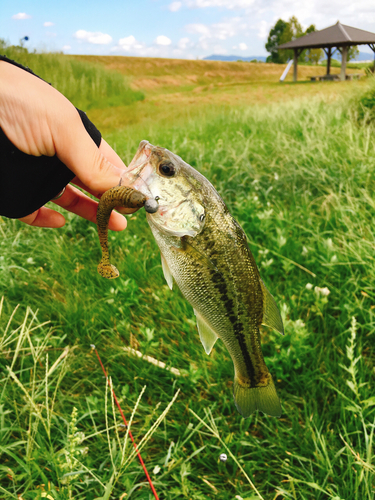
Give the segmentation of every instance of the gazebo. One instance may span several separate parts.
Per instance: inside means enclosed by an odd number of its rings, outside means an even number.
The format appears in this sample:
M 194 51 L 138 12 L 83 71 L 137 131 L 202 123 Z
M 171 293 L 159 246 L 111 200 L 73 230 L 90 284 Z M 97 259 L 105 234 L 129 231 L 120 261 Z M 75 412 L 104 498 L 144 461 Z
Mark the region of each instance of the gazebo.
M 297 82 L 297 77 L 298 57 L 304 49 L 320 48 L 324 50 L 327 56 L 327 75 L 330 75 L 331 57 L 337 49 L 342 54 L 342 59 L 340 79 L 345 81 L 346 77 L 346 66 L 348 50 L 349 46 L 363 45 L 367 45 L 371 48 L 375 55 L 375 33 L 370 32 L 344 25 L 343 26 L 339 21 L 334 25 L 319 31 L 313 32 L 289 42 L 283 44 L 277 47 L 278 50 L 287 49 L 293 49 L 294 53 L 294 75 L 293 80 Z

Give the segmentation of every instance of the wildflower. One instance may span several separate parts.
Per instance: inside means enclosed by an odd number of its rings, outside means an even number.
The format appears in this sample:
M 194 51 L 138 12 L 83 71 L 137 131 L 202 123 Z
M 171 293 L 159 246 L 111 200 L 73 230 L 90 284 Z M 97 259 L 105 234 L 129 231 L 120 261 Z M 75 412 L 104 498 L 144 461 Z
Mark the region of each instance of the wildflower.
M 161 469 L 159 465 L 156 465 L 153 470 L 153 474 L 155 474 L 155 475 L 159 473 Z
M 313 288 L 313 284 L 309 283 L 306 284 L 306 289 L 309 290 L 311 290 Z
M 326 287 L 322 288 L 315 286 L 314 290 L 317 295 L 321 295 L 326 297 L 330 294 L 330 290 Z

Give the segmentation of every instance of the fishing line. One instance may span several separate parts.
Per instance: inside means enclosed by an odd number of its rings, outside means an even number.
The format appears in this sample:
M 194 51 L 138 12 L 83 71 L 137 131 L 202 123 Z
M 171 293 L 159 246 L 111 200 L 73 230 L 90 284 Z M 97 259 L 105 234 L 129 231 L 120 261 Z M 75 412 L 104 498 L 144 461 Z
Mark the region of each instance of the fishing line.
M 111 388 L 115 403 L 119 410 L 124 423 L 126 428 L 128 428 L 128 424 L 119 403 L 115 394 L 115 392 L 111 385 L 110 379 L 108 377 L 105 369 L 95 345 L 92 344 L 91 347 L 94 350 L 107 381 L 110 388 Z M 130 429 L 129 430 L 129 435 L 137 454 L 139 460 L 145 473 L 147 479 L 150 485 L 152 491 L 156 500 L 159 500 L 159 498 L 147 470 L 136 444 Z

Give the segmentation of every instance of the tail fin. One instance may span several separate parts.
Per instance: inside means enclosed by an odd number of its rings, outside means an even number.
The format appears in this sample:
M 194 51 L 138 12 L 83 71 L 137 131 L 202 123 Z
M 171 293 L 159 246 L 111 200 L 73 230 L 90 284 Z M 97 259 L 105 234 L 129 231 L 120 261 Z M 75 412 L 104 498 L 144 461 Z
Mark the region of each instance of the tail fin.
M 252 388 L 241 386 L 236 377 L 234 383 L 234 399 L 236 407 L 240 414 L 245 418 L 249 417 L 255 410 L 259 410 L 266 414 L 271 416 L 280 417 L 282 412 L 280 403 L 272 378 L 270 378 L 269 384 L 266 386 L 256 387 Z

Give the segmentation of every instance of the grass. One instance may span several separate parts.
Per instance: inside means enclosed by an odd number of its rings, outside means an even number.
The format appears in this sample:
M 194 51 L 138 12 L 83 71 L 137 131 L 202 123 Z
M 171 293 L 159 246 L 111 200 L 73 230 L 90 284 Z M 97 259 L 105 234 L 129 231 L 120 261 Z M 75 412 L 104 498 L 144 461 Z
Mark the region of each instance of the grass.
M 29 53 L 24 47 L 9 46 L 0 39 L 0 52 L 9 58 L 29 67 L 38 75 L 50 83 L 62 93 L 77 107 L 85 111 L 93 109 L 101 109 L 116 106 L 128 105 L 144 98 L 144 94 L 140 91 L 131 89 L 125 78 L 117 72 L 105 70 L 102 66 L 94 63 L 77 61 L 60 53 Z
M 173 89 L 181 91 L 194 89 L 198 91 L 203 87 L 217 85 L 221 86 L 241 84 L 245 84 L 250 82 L 277 83 L 286 65 L 272 64 L 216 61 L 167 59 L 155 58 L 106 56 L 73 56 L 76 60 L 84 62 L 98 63 L 108 69 L 117 71 L 129 78 L 133 88 L 147 90 L 147 95 L 159 94 L 169 92 Z M 299 64 L 298 68 L 299 80 L 306 80 L 311 76 L 325 74 L 326 68 L 319 65 L 315 66 Z M 286 78 L 286 82 L 290 82 L 294 79 L 292 69 Z M 333 67 L 331 73 L 340 73 L 340 67 Z M 348 68 L 348 73 L 358 73 L 357 67 L 353 69 Z
M 375 87 L 373 84 L 367 92 L 363 93 L 360 98 L 359 101 L 358 114 L 360 119 L 368 122 L 374 120 L 375 116 Z
M 374 274 L 375 168 L 374 124 L 357 113 L 361 96 L 371 88 L 368 83 L 281 85 L 276 88 L 270 81 L 265 87 L 274 91 L 272 102 L 253 104 L 257 98 L 214 88 L 208 104 L 198 99 L 189 109 L 172 111 L 173 93 L 164 90 L 128 107 L 135 120 L 122 126 L 105 124 L 106 139 L 128 163 L 142 138 L 169 148 L 200 171 L 215 185 L 246 232 L 263 279 L 275 297 L 284 319 L 285 336 L 264 330 L 261 345 L 281 398 L 284 413 L 279 420 L 256 414 L 245 420 L 236 412 L 231 393 L 233 370 L 230 358 L 219 341 L 208 358 L 199 342 L 193 311 L 177 290 L 170 292 L 162 275 L 159 253 L 141 210 L 130 217 L 127 231 L 110 235 L 112 259 L 122 274 L 117 281 L 104 281 L 96 272 L 100 251 L 95 226 L 70 215 L 63 230 L 39 230 L 2 218 L 0 225 L 0 293 L 3 297 L 0 320 L 0 498 L 110 499 L 149 499 L 153 498 L 137 460 L 133 460 L 103 375 L 90 345 L 95 344 L 113 381 L 116 392 L 128 420 L 133 413 L 132 432 L 138 443 L 168 407 L 168 412 L 146 442 L 142 454 L 161 499 L 262 499 L 373 500 L 375 489 L 374 431 L 375 427 Z M 123 347 L 131 347 L 179 370 L 181 375 L 129 354 Z M 90 112 L 100 129 L 106 119 L 106 110 Z M 183 103 L 195 98 L 193 91 L 180 92 Z M 120 107 L 107 111 L 115 118 L 127 108 Z M 218 461 L 222 452 L 229 456 L 225 463 Z M 253 87 L 255 94 L 262 85 L 254 83 Z M 155 113 L 157 98 L 162 104 Z

